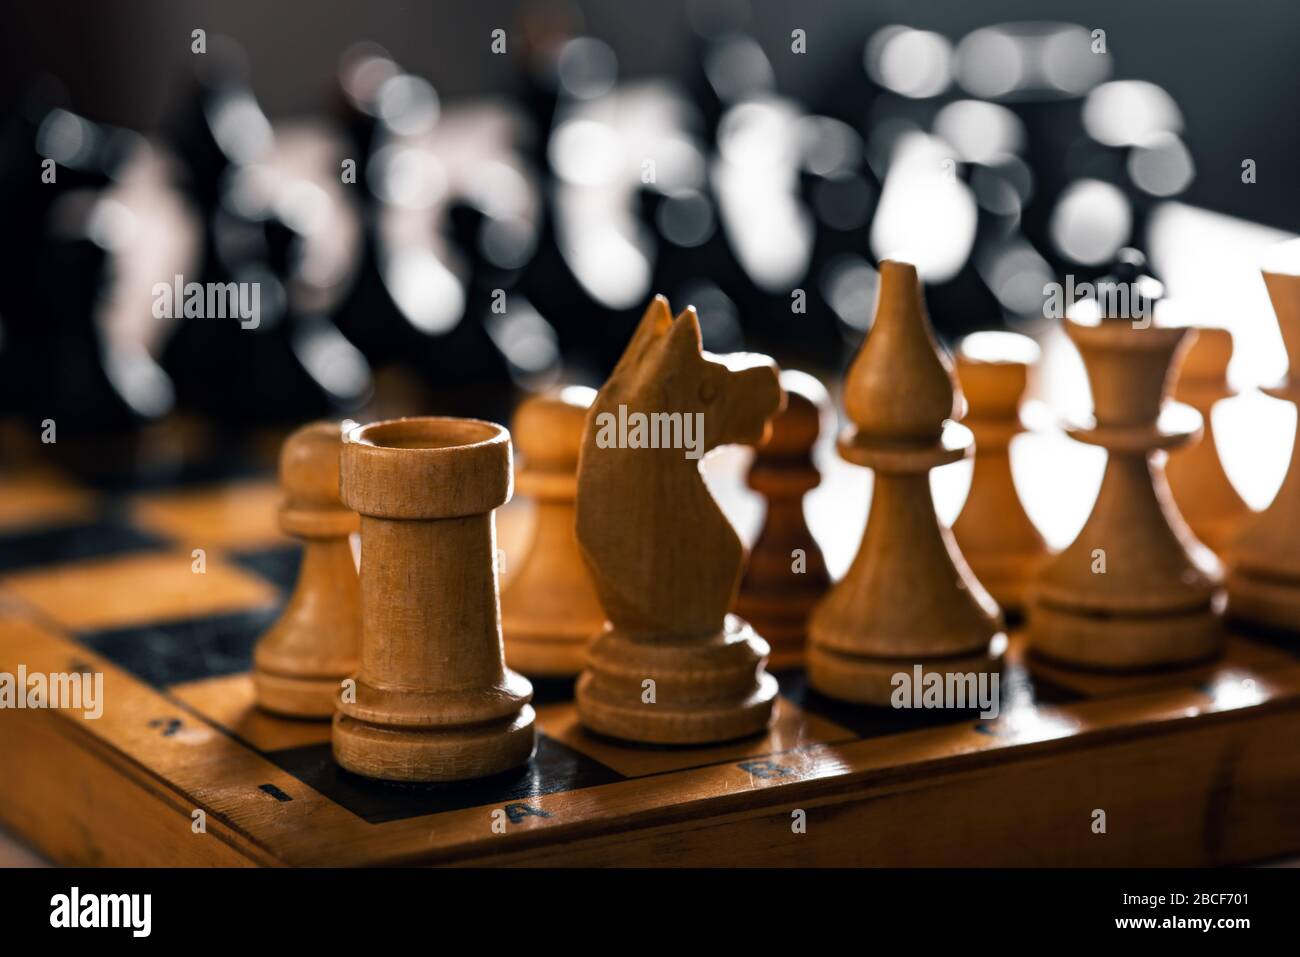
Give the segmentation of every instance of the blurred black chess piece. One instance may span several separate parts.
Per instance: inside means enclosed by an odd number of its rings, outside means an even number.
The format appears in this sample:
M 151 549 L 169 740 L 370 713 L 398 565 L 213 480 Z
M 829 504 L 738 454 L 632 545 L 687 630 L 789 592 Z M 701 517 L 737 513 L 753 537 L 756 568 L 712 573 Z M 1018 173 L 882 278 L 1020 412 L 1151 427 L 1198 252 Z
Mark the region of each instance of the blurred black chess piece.
M 30 311 L 13 328 L 15 366 L 12 370 L 21 410 L 34 435 L 48 422 L 55 423 L 56 435 L 73 439 L 127 435 L 171 410 L 171 384 L 154 369 L 132 364 L 130 355 L 110 341 L 102 320 L 115 270 L 114 255 L 95 234 L 90 219 L 97 196 L 85 191 L 69 194 L 52 209 L 38 267 L 29 279 L 32 291 L 26 305 Z
M 1110 56 L 1086 27 L 1064 22 L 1007 22 L 978 29 L 961 39 L 956 51 L 956 78 L 968 94 L 1002 105 L 1019 119 L 1025 135 L 1020 154 L 1032 175 L 1032 185 L 1020 211 L 1019 231 L 1047 263 L 1053 277 L 1078 270 L 1080 263 L 1053 233 L 1054 219 L 1059 228 L 1059 205 L 1073 184 L 1083 175 L 1077 161 L 1088 140 L 1082 121 L 1083 97 L 1107 77 L 1111 69 Z M 1019 63 L 1020 70 L 1007 70 L 1007 63 Z
M 775 77 L 771 62 L 752 32 L 753 13 L 749 0 L 691 0 L 687 8 L 690 37 L 687 70 L 687 91 L 702 120 L 707 144 L 716 148 L 719 125 L 726 112 L 742 101 L 774 93 Z
M 946 338 L 956 338 L 978 329 L 996 329 L 1006 327 L 1006 310 L 990 284 L 988 261 L 1004 248 L 1016 230 L 1014 214 L 1002 214 L 977 199 L 975 230 L 969 253 L 955 275 L 941 282 L 927 283 L 925 289 L 927 306 L 936 328 Z M 978 164 L 969 164 L 963 168 L 963 177 L 968 182 L 979 169 Z
M 35 436 L 42 422 L 54 422 L 56 435 L 74 438 L 97 434 L 126 434 L 163 414 L 170 407 L 170 387 L 148 360 L 133 362 L 129 344 L 114 343 L 104 326 L 104 306 L 117 269 L 102 228 L 96 230 L 95 217 L 101 198 L 144 142 L 134 131 L 96 123 L 71 111 L 61 84 L 48 77 L 35 81 L 0 129 L 0 203 L 6 214 L 0 233 L 0 312 L 4 317 L 4 340 L 0 350 L 4 407 L 20 411 Z
M 529 260 L 536 240 L 531 224 L 518 219 L 496 216 L 468 197 L 459 197 L 447 208 L 447 237 L 464 266 L 464 306 L 451 325 L 432 334 L 417 353 L 420 373 L 429 384 L 438 412 L 506 421 L 517 401 L 519 388 L 544 388 L 559 379 L 559 350 L 554 330 L 517 286 L 524 266 Z
M 138 139 L 135 133 L 95 123 L 69 110 L 69 97 L 60 81 L 45 75 L 29 85 L 11 111 L 0 116 L 0 206 L 4 211 L 5 224 L 0 231 L 0 304 L 20 297 L 38 258 L 50 210 L 59 198 L 74 190 L 99 190 L 109 185 Z
M 204 216 L 211 216 L 221 202 L 223 180 L 231 168 L 250 165 L 266 155 L 274 143 L 272 127 L 252 90 L 247 55 L 236 41 L 224 36 L 211 36 L 205 55 L 193 57 L 193 72 L 182 101 L 175 107 L 167 138 L 183 165 L 182 185 Z
M 1194 177 L 1194 164 L 1181 136 L 1183 117 L 1170 93 L 1152 82 L 1131 80 L 1105 82 L 1091 91 L 1083 104 L 1082 117 L 1087 136 L 1077 142 L 1066 163 L 1078 177 L 1099 181 L 1118 190 L 1128 211 L 1130 226 L 1120 241 L 1146 257 L 1145 271 L 1154 278 L 1148 256 L 1152 216 L 1160 203 L 1184 192 Z
M 510 61 L 514 67 L 516 90 L 515 99 L 522 104 L 531 128 L 522 150 L 536 169 L 545 170 L 548 164 L 548 146 L 566 93 L 561 67 L 566 48 L 582 35 L 584 18 L 580 9 L 572 0 L 528 0 L 517 12 L 514 34 L 519 40 L 510 51 Z M 580 49 L 575 52 L 580 58 L 584 52 Z M 577 73 L 584 72 L 578 63 Z
M 287 220 L 270 209 L 259 220 L 233 210 L 229 194 L 210 221 L 200 280 L 186 283 L 170 295 L 175 329 L 164 350 L 163 362 L 176 384 L 179 404 L 216 422 L 233 427 L 290 424 L 355 409 L 368 397 L 371 387 L 369 368 L 362 354 L 350 345 L 326 317 L 298 305 L 293 294 L 296 273 L 302 260 L 304 236 Z
M 846 356 L 846 339 L 853 339 L 852 316 L 839 314 L 844 305 L 836 303 L 836 288 L 851 271 L 875 272 L 870 253 L 870 229 L 880 197 L 880 183 L 867 163 L 862 139 L 850 125 L 830 117 L 806 117 L 799 167 L 799 193 L 814 224 L 813 248 L 803 286 L 806 297 L 804 313 L 791 316 L 782 349 L 805 365 L 840 373 Z
M 373 192 L 365 189 L 364 173 L 365 165 L 381 136 L 384 85 L 403 71 L 383 47 L 371 42 L 362 42 L 350 46 L 340 57 L 331 107 L 353 149 L 352 157 L 357 163 L 358 181 L 366 198 L 373 199 Z
M 819 293 L 818 311 L 838 314 L 841 335 L 851 346 L 864 332 L 860 305 L 873 274 L 870 243 L 914 242 L 901 219 L 914 215 L 917 204 L 932 217 L 935 204 L 951 201 L 966 206 L 965 187 L 975 190 L 976 165 L 958 149 L 955 155 L 941 158 L 949 181 L 964 180 L 963 189 L 949 190 L 936 179 L 924 195 L 909 194 L 918 175 L 936 177 L 943 117 L 962 105 L 953 85 L 958 65 L 951 43 L 939 33 L 895 24 L 872 30 L 857 50 L 857 62 L 845 63 L 816 101 L 827 115 L 809 121 L 809 127 L 821 133 L 810 141 L 808 167 L 801 175 L 802 192 L 818 226 L 814 266 L 818 280 L 809 284 Z M 1002 324 L 1002 307 L 982 268 L 1015 225 L 1005 218 L 977 205 L 973 239 L 961 262 L 953 262 L 940 279 L 927 279 L 926 292 L 930 313 L 939 333 L 954 336 L 971 329 Z M 886 216 L 877 235 L 873 231 L 882 194 L 889 193 L 892 172 L 900 173 L 902 202 L 886 203 Z M 829 163 L 825 157 L 852 154 L 852 163 Z M 808 360 L 824 362 L 829 349 L 819 348 Z M 965 211 L 954 209 L 954 236 Z M 853 145 L 837 120 L 855 133 Z M 875 249 L 884 256 L 895 250 Z
M 1091 297 L 1097 305 L 1099 319 L 1149 323 L 1153 318 L 1157 305 L 1164 297 L 1164 284 L 1150 272 L 1147 258 L 1143 252 L 1133 247 L 1124 247 L 1118 250 L 1107 271 L 1093 282 Z
M 378 368 L 402 362 L 424 348 L 431 333 L 448 322 L 458 311 L 462 290 L 459 282 L 427 249 L 384 228 L 391 215 L 422 214 L 423 197 L 406 195 L 402 185 L 412 165 L 433 166 L 438 161 L 418 143 L 410 140 L 434 129 L 441 110 L 436 92 L 426 80 L 406 72 L 375 44 L 358 44 L 344 54 L 339 67 L 338 98 L 344 125 L 353 149 L 357 180 L 350 193 L 356 196 L 362 235 L 359 260 L 350 289 L 335 311 L 334 322 L 344 335 Z
M 574 235 L 574 205 L 587 187 L 571 168 L 575 157 L 557 145 L 557 134 L 575 106 L 612 90 L 617 74 L 617 61 L 608 45 L 580 33 L 581 18 L 572 4 L 542 2 L 526 7 L 525 44 L 517 48 L 518 70 L 531 129 L 521 151 L 534 166 L 540 198 L 535 250 L 519 276 L 517 287 L 555 330 L 569 381 L 596 384 L 604 380 L 620 356 L 644 306 L 649 289 L 631 288 L 646 278 L 637 272 L 595 262 L 610 251 L 599 240 L 599 230 L 617 230 L 613 215 L 599 223 L 584 223 L 582 235 Z M 619 239 L 633 260 L 641 253 Z M 593 273 L 600 273 L 603 284 L 589 282 Z
M 732 293 L 744 280 L 743 273 L 724 237 L 714 199 L 706 191 L 695 188 L 682 188 L 666 193 L 653 184 L 645 184 L 638 190 L 636 198 L 639 219 L 653 242 L 652 290 L 667 296 L 676 310 L 694 304 L 699 315 L 705 349 L 716 352 L 738 351 L 746 345 Z
M 256 197 L 257 209 L 247 192 L 247 173 L 271 155 L 275 132 L 252 91 L 246 55 L 233 39 L 210 36 L 206 55 L 195 58 L 193 80 L 169 130 L 169 138 L 184 167 L 183 185 L 203 219 L 203 249 L 198 276 L 182 277 L 171 299 L 173 330 L 163 352 L 163 365 L 172 375 L 181 406 L 228 426 L 290 423 L 352 409 L 368 395 L 371 380 L 364 358 L 347 344 L 326 318 L 300 307 L 292 295 L 305 237 L 274 208 L 276 197 Z

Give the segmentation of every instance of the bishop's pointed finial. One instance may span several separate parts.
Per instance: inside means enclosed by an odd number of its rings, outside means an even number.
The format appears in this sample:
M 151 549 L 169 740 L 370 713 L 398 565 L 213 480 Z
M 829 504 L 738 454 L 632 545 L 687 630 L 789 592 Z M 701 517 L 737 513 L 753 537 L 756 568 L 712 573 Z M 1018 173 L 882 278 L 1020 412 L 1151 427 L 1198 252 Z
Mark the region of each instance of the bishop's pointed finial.
M 856 428 L 859 441 L 893 443 L 929 443 L 939 439 L 946 419 L 953 418 L 962 404 L 948 362 L 933 337 L 914 265 L 887 260 L 881 262 L 879 295 L 873 327 L 848 372 L 845 387 L 845 409 Z

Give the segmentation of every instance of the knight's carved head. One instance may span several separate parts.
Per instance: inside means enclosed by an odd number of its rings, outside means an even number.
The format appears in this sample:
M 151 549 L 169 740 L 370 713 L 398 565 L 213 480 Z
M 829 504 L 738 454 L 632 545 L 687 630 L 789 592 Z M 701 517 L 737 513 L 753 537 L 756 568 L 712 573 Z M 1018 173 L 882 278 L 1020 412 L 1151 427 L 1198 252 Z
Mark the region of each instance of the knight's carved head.
M 769 357 L 754 353 L 712 354 L 703 351 L 698 315 L 689 305 L 674 320 L 667 299 L 660 295 L 652 301 L 597 403 L 606 409 L 625 403 L 630 409 L 647 412 L 702 413 L 704 451 L 726 444 L 757 444 L 764 439 L 769 420 L 781 407 L 784 399 L 775 365 Z

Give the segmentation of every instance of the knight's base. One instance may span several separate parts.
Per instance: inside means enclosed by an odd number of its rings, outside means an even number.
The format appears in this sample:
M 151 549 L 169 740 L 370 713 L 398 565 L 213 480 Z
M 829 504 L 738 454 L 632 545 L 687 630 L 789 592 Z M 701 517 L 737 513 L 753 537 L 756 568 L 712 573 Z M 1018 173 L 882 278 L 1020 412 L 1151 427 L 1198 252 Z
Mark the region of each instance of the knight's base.
M 611 628 L 598 637 L 589 650 L 589 664 L 576 685 L 577 712 L 582 723 L 593 732 L 624 740 L 657 744 L 704 744 L 733 740 L 761 732 L 768 725 L 777 693 L 777 681 L 763 670 L 770 648 L 746 622 L 730 614 L 721 632 L 701 638 L 672 638 L 625 634 Z

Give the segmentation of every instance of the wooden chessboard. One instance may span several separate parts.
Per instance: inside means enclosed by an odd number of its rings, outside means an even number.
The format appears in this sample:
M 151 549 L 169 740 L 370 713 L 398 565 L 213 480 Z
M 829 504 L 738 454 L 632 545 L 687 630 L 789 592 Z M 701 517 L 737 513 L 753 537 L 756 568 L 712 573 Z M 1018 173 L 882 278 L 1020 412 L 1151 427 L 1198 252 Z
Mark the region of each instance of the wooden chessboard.
M 331 759 L 327 725 L 274 719 L 254 709 L 248 669 L 253 642 L 275 617 L 297 573 L 297 548 L 274 526 L 278 492 L 269 473 L 231 467 L 142 488 L 87 485 L 50 471 L 11 470 L 0 476 L 0 672 L 103 671 L 105 706 L 98 720 L 65 710 L 0 711 L 0 822 L 59 863 L 108 865 L 245 864 L 333 865 L 459 863 L 679 865 L 1200 864 L 1254 861 L 1300 851 L 1300 642 L 1235 635 L 1223 661 L 1191 671 L 1112 677 L 1061 670 L 1025 658 L 1014 636 L 997 720 L 946 711 L 878 711 L 838 705 L 810 691 L 800 673 L 779 673 L 783 697 L 766 736 L 707 748 L 638 748 L 596 738 L 577 724 L 567 683 L 536 682 L 540 744 L 526 771 L 466 785 L 402 786 L 372 782 L 343 773 Z M 527 505 L 513 503 L 498 515 L 507 552 L 525 535 Z M 1106 833 L 1094 833 L 1097 809 L 1105 811 Z M 204 811 L 206 831 L 195 833 L 195 811 Z M 204 571 L 195 572 L 195 549 L 203 549 Z

